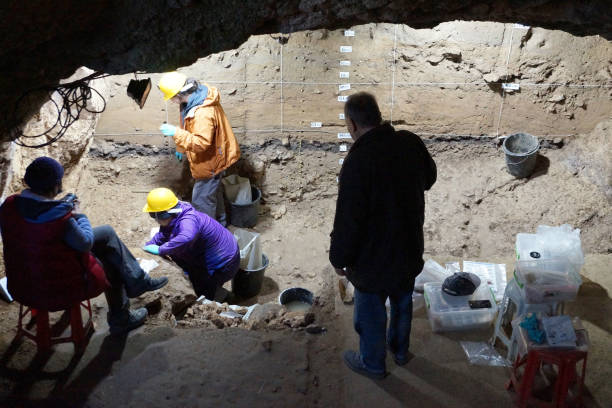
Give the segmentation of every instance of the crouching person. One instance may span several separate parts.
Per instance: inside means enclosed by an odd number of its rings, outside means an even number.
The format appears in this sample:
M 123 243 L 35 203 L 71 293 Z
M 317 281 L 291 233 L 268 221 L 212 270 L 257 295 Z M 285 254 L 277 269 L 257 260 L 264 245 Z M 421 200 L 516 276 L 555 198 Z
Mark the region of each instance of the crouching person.
M 31 307 L 53 311 L 63 310 L 73 304 L 105 293 L 109 308 L 107 317 L 111 334 L 123 334 L 143 324 L 147 316 L 146 308 L 129 310 L 129 298 L 163 287 L 167 282 L 167 278 L 152 279 L 140 267 L 136 260 L 111 227 L 107 225 L 93 228 L 85 214 L 80 213 L 76 196 L 70 194 L 59 200 L 54 199 L 62 190 L 62 181 L 64 170 L 61 164 L 49 157 L 38 157 L 27 167 L 24 180 L 29 187 L 20 194 L 8 197 L 0 208 L 0 226 L 2 235 L 8 290 L 17 301 Z
M 179 201 L 173 192 L 166 188 L 157 188 L 149 192 L 143 212 L 147 212 L 160 226 L 159 232 L 148 242 L 144 248 L 148 252 L 162 256 L 167 256 L 187 273 L 197 296 L 205 295 L 206 299 L 223 301 L 228 299 L 220 298 L 222 285 L 233 278 L 239 269 L 240 255 L 238 246 L 233 234 L 211 217 L 194 209 L 191 204 Z

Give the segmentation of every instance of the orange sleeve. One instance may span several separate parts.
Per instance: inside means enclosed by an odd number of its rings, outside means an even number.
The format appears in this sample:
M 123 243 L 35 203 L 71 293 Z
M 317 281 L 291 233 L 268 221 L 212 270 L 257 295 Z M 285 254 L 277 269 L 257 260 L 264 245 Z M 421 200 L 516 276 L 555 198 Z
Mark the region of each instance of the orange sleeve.
M 191 131 L 179 128 L 177 129 L 173 139 L 177 147 L 177 151 L 182 152 L 189 151 L 187 152 L 200 153 L 206 151 L 213 145 L 216 126 L 212 109 L 204 108 L 200 108 L 196 110 Z

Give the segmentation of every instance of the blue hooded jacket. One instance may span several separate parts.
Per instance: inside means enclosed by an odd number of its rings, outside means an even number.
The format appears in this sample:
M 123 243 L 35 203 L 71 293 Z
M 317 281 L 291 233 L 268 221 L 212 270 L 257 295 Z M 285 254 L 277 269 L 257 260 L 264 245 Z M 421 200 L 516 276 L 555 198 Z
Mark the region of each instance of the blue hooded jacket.
M 19 196 L 16 201 L 17 208 L 20 214 L 28 221 L 34 223 L 43 223 L 55 220 L 61 218 L 73 210 L 73 204 L 58 200 L 51 200 L 33 193 L 30 189 L 25 189 Z M 64 237 L 64 241 L 72 248 L 80 252 L 86 252 L 90 251 L 93 245 L 94 241 L 93 229 L 86 215 L 82 214 L 75 214 L 68 221 Z

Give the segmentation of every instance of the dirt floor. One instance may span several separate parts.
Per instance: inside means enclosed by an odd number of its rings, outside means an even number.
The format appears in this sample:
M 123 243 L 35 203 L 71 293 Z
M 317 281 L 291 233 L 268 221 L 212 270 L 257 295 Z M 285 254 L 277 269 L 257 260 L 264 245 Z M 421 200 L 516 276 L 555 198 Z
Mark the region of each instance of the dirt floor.
M 121 339 L 108 336 L 104 297 L 93 300 L 96 331 L 83 355 L 74 355 L 72 345 L 57 345 L 52 355 L 39 355 L 31 341 L 13 342 L 19 306 L 0 302 L 0 396 L 3 406 L 173 407 L 196 406 L 373 406 L 421 406 L 432 407 L 511 406 L 513 396 L 503 388 L 509 372 L 503 367 L 470 366 L 457 340 L 487 340 L 493 329 L 480 332 L 433 334 L 423 308 L 415 313 L 410 350 L 415 356 L 406 367 L 396 367 L 389 357 L 387 364 L 391 375 L 383 381 L 369 381 L 347 370 L 341 360 L 342 349 L 358 347 L 358 339 L 352 328 L 352 306 L 342 304 L 337 294 L 337 278 L 328 263 L 329 234 L 334 214 L 339 153 L 337 144 L 307 143 L 297 145 L 276 140 L 243 148 L 244 157 L 235 170 L 250 177 L 261 188 L 263 196 L 258 223 L 253 230 L 261 233 L 263 250 L 270 260 L 261 293 L 256 298 L 239 300 L 239 305 L 263 304 L 246 323 L 219 315 L 227 306 L 194 305 L 195 297 L 181 271 L 169 262 L 140 250 L 154 223 L 142 210 L 148 190 L 164 185 L 173 189 L 184 199 L 189 199 L 189 184 L 182 167 L 164 146 L 125 145 L 97 140 L 77 192 L 93 225 L 111 224 L 138 257 L 157 260 L 161 265 L 150 273 L 155 276 L 167 275 L 171 282 L 161 290 L 133 300 L 133 306 L 146 306 L 151 314 L 144 327 Z M 517 181 L 506 172 L 502 152 L 493 142 L 427 141 L 438 166 L 439 181 L 427 195 L 426 256 L 440 261 L 479 260 L 506 263 L 509 277 L 513 267 L 514 235 L 519 232 L 534 232 L 537 225 L 567 223 L 582 229 L 582 243 L 588 259 L 582 271 L 584 282 L 577 301 L 567 306 L 568 313 L 581 317 L 589 331 L 591 343 L 587 380 L 587 406 L 608 407 L 612 398 L 607 379 L 612 375 L 610 312 L 612 307 L 610 208 L 605 193 L 579 171 L 569 166 L 571 148 L 543 148 L 534 174 L 531 178 Z M 281 290 L 295 286 L 306 287 L 318 297 L 310 314 L 292 314 L 275 304 Z

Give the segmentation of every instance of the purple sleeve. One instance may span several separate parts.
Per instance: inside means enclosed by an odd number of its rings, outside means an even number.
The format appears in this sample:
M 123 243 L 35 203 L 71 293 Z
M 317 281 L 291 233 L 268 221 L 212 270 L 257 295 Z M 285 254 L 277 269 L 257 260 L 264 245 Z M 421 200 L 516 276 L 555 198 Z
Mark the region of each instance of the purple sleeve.
M 171 239 L 159 247 L 159 255 L 170 255 L 177 249 L 190 242 L 197 237 L 199 231 L 197 219 L 190 217 L 183 217 L 174 228 L 177 231 Z
M 152 239 L 145 243 L 147 244 L 144 245 L 148 245 L 152 244 L 160 246 L 161 245 L 165 242 L 166 242 L 167 239 L 161 231 L 160 231 L 156 233 Z

